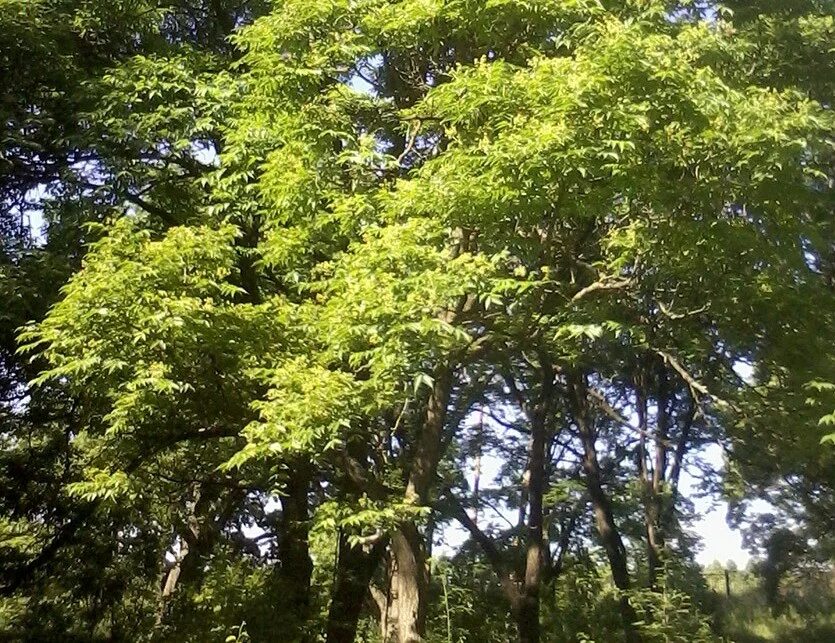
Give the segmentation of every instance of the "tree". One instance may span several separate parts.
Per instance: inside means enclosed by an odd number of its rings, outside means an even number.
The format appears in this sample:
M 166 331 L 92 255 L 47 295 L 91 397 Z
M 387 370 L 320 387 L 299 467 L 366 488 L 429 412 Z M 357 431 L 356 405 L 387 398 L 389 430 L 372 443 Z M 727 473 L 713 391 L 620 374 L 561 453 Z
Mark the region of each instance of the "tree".
M 110 578 L 131 577 L 95 600 L 84 620 L 89 632 L 123 637 L 129 622 L 117 609 L 136 600 L 138 624 L 150 636 L 200 640 L 246 621 L 250 637 L 267 640 L 275 627 L 294 640 L 354 641 L 370 605 L 382 640 L 425 641 L 433 596 L 432 547 L 438 529 L 457 519 L 474 543 L 470 560 L 487 560 L 508 609 L 522 641 L 541 641 L 549 590 L 557 591 L 566 556 L 596 570 L 571 579 L 610 577 L 620 633 L 629 641 L 676 635 L 668 614 L 695 614 L 683 596 L 667 601 L 667 563 L 688 558 L 679 484 L 686 457 L 709 441 L 719 441 L 744 463 L 750 442 L 775 449 L 774 422 L 799 408 L 807 381 L 831 381 L 832 306 L 826 278 L 832 115 L 815 82 L 828 66 L 817 3 L 757 14 L 690 2 L 284 2 L 238 29 L 261 9 L 256 5 L 184 3 L 158 15 L 153 4 L 125 22 L 138 47 L 94 69 L 70 111 L 83 126 L 34 184 L 50 184 L 48 243 L 68 229 L 73 273 L 54 306 L 16 339 L 35 360 L 36 375 L 25 414 L 12 414 L 11 440 L 32 429 L 47 448 L 26 471 L 63 467 L 22 524 L 36 523 L 45 506 L 56 515 L 38 525 L 43 546 L 16 543 L 9 593 L 50 562 L 71 596 L 78 594 L 78 556 Z M 498 488 L 486 490 L 463 479 L 468 450 L 507 456 Z M 803 77 L 796 66 L 759 64 L 760 52 L 783 47 L 790 32 L 817 66 Z M 30 413 L 56 395 L 72 416 L 39 426 Z M 20 193 L 25 166 L 42 160 L 21 154 L 10 184 Z M 472 436 L 472 414 L 487 412 L 495 423 Z M 606 573 L 584 551 L 592 541 L 604 551 Z M 45 5 L 59 34 L 68 10 Z M 638 561 L 645 561 L 648 592 L 637 590 Z M 493 524 L 511 510 L 519 517 L 507 530 Z M 705 636 L 704 624 L 694 615 L 688 635 Z M 498 503 L 485 522 L 478 514 L 489 500 Z M 748 382 L 737 373 L 742 362 L 753 366 Z
M 19 627 L 25 619 L 44 636 L 92 630 L 111 610 L 113 637 L 142 611 L 116 613 L 128 587 L 150 580 L 145 564 L 157 534 L 136 524 L 139 545 L 118 529 L 131 519 L 113 510 L 93 516 L 87 503 L 70 499 L 65 490 L 82 476 L 73 441 L 95 411 L 82 394 L 72 393 L 62 381 L 35 388 L 26 385 L 44 364 L 17 353 L 16 330 L 30 319 L 42 319 L 70 274 L 79 268 L 87 244 L 101 235 L 86 224 L 104 221 L 115 208 L 138 207 L 137 200 L 155 212 L 151 226 L 158 230 L 172 223 L 161 215 L 175 193 L 177 208 L 190 209 L 189 199 L 200 198 L 197 184 L 206 169 L 195 160 L 200 133 L 206 126 L 207 113 L 189 109 L 193 80 L 181 85 L 191 69 L 219 68 L 230 54 L 221 23 L 234 26 L 258 9 L 256 3 L 50 2 L 5 2 L 3 7 L 2 30 L 3 108 L 4 135 L 0 157 L 0 184 L 3 206 L 2 280 L 3 286 L 2 347 L 3 523 L 4 591 L 25 599 L 10 604 L 27 606 L 19 620 L 3 619 L 4 626 Z M 159 114 L 163 102 L 174 114 Z M 185 137 L 175 150 L 164 147 Z M 87 601 L 88 608 L 78 609 L 78 600 Z M 135 84 L 136 75 L 146 79 L 145 84 Z M 218 21 L 227 12 L 231 20 Z

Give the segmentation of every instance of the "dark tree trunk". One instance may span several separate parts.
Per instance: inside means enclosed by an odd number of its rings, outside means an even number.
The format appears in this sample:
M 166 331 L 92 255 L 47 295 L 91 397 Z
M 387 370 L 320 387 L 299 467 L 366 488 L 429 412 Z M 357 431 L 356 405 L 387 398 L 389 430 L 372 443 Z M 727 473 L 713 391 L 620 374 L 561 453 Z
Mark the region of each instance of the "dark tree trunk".
M 520 643 L 539 643 L 541 636 L 539 617 L 539 595 L 537 591 L 536 596 L 525 595 L 519 599 L 513 609 L 513 615 L 516 622 L 518 635 Z
M 543 380 L 543 389 L 539 404 L 531 412 L 531 435 L 526 485 L 528 494 L 529 505 L 526 540 L 526 553 L 523 585 L 515 614 L 520 641 L 527 643 L 539 643 L 540 637 L 539 613 L 541 587 L 547 553 L 543 536 L 543 501 L 545 489 L 545 457 L 547 438 L 545 405 L 549 402 L 552 374 L 549 369 Z
M 586 474 L 586 484 L 592 504 L 596 529 L 602 544 L 609 560 L 615 585 L 622 591 L 628 591 L 631 585 L 628 571 L 626 551 L 615 523 L 610 501 L 602 487 L 596 455 L 591 456 L 587 454 L 583 464 Z
M 278 554 L 279 564 L 277 570 L 280 609 L 286 614 L 291 615 L 292 621 L 289 625 L 293 632 L 291 639 L 298 641 L 308 640 L 304 629 L 309 620 L 311 601 L 311 591 L 310 587 L 313 565 L 309 552 L 309 490 L 312 474 L 310 467 L 307 463 L 297 462 L 291 469 L 289 477 L 279 497 L 283 509 L 277 526 Z
M 351 545 L 346 534 L 339 533 L 339 548 L 336 567 L 336 576 L 328 615 L 326 639 L 328 643 L 353 643 L 356 637 L 357 626 L 371 578 L 382 557 L 387 542 L 381 540 L 373 545 L 369 552 L 360 544 Z
M 611 505 L 600 482 L 599 469 L 595 453 L 593 458 L 586 457 L 584 464 L 588 492 L 592 503 L 596 529 L 601 542 L 608 558 L 613 579 L 616 586 L 622 593 L 630 590 L 631 584 L 628 568 L 626 550 L 615 523 Z M 620 601 L 621 612 L 627 641 L 631 642 L 640 640 L 635 631 L 633 624 L 638 619 L 626 595 L 622 595 Z
M 586 485 L 592 505 L 596 530 L 608 559 L 614 583 L 621 593 L 620 605 L 626 639 L 631 643 L 641 640 L 634 628 L 637 617 L 625 593 L 632 587 L 628 567 L 626 550 L 614 519 L 611 503 L 603 487 L 596 447 L 596 434 L 588 412 L 586 384 L 578 378 L 572 384 L 572 400 L 574 408 L 574 418 L 578 428 L 583 448 L 583 469 L 586 475 Z
M 507 572 L 501 555 L 492 540 L 480 529 L 475 521 L 456 500 L 458 519 L 468 530 L 481 547 L 499 578 L 511 608 L 511 612 L 516 623 L 519 640 L 525 643 L 539 643 L 541 637 L 539 617 L 541 588 L 544 579 L 550 570 L 550 554 L 544 540 L 544 498 L 546 487 L 546 458 L 548 435 L 546 425 L 553 387 L 554 372 L 543 357 L 541 390 L 535 404 L 531 405 L 510 374 L 506 374 L 505 379 L 530 421 L 530 436 L 527 467 L 523 478 L 522 491 L 524 503 L 520 503 L 520 538 L 524 537 L 525 555 L 522 568 L 514 576 Z M 448 497 L 453 498 L 451 490 L 447 489 Z

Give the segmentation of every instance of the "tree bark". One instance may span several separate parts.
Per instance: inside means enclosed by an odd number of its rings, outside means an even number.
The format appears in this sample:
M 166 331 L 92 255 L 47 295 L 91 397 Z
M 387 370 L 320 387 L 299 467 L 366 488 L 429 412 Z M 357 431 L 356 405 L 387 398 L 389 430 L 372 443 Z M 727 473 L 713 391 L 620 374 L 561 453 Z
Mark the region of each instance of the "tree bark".
M 289 477 L 279 497 L 283 509 L 277 525 L 278 554 L 279 564 L 276 571 L 279 589 L 279 608 L 285 614 L 291 615 L 292 622 L 288 625 L 292 631 L 291 640 L 300 641 L 308 640 L 305 628 L 309 621 L 311 601 L 311 592 L 310 588 L 313 566 L 309 551 L 309 489 L 312 476 L 311 465 L 297 461 L 291 469 Z
M 394 604 L 390 609 L 389 616 L 396 618 L 395 631 L 398 643 L 418 643 L 424 640 L 425 634 L 429 573 L 426 554 L 424 547 L 424 540 L 413 522 L 404 522 L 391 537 L 391 551 L 393 559 L 390 596 Z
M 353 643 L 356 637 L 357 626 L 364 602 L 366 593 L 375 570 L 381 559 L 387 543 L 382 538 L 371 546 L 369 552 L 360 544 L 351 545 L 346 534 L 340 533 L 339 538 L 336 574 L 327 621 L 326 638 L 327 643 Z
M 396 617 L 395 629 L 398 643 L 412 643 L 424 640 L 426 628 L 427 596 L 429 583 L 428 557 L 424 540 L 413 521 L 404 521 L 392 535 L 390 548 L 393 561 L 391 584 L 391 600 L 394 604 L 387 607 L 389 617 Z M 452 371 L 447 367 L 437 373 L 427 404 L 425 417 L 419 432 L 411 469 L 408 477 L 405 495 L 406 502 L 419 506 L 427 506 L 441 454 L 441 448 L 452 384 Z
M 535 597 L 528 594 L 524 595 L 513 610 L 514 617 L 516 621 L 518 637 L 520 643 L 539 643 L 541 636 L 539 617 L 539 594 L 538 591 Z
M 182 562 L 188 555 L 189 551 L 187 542 L 183 539 L 178 539 L 179 547 L 173 563 L 163 574 L 161 585 L 161 591 L 158 604 L 155 623 L 155 628 L 161 628 L 164 626 L 172 597 L 177 587 L 180 577 L 182 569 Z
M 546 408 L 549 403 L 553 379 L 553 371 L 543 365 L 543 377 L 540 398 L 534 408 L 530 409 L 531 433 L 528 468 L 526 478 L 529 504 L 526 540 L 526 554 L 522 595 L 518 608 L 514 609 L 519 637 L 522 643 L 538 643 L 540 639 L 540 625 L 539 620 L 540 596 L 546 553 L 543 535 L 543 505 L 545 489 L 545 456 L 547 440 L 546 417 Z
M 647 505 L 647 537 L 649 553 L 649 575 L 650 587 L 655 589 L 657 585 L 657 576 L 663 564 L 663 553 L 665 546 L 665 532 L 667 527 L 662 520 L 662 507 L 667 484 L 667 480 L 670 409 L 668 407 L 670 400 L 669 384 L 663 366 L 658 371 L 658 379 L 657 412 L 654 443 L 655 453 L 651 490 Z
M 430 489 L 435 477 L 440 456 L 441 447 L 452 383 L 452 372 L 445 368 L 437 375 L 427 402 L 426 415 L 418 437 L 412 465 L 407 483 L 406 500 L 423 506 L 428 502 Z
M 659 484 L 664 472 L 658 472 L 659 455 L 658 448 L 666 448 L 658 438 L 658 427 L 656 427 L 655 452 L 655 467 L 652 472 L 652 480 L 648 471 L 647 437 L 649 436 L 648 401 L 645 388 L 645 380 L 642 376 L 636 380 L 637 394 L 637 411 L 640 434 L 638 452 L 638 469 L 642 503 L 644 511 L 644 525 L 647 559 L 647 586 L 651 589 L 656 588 L 658 571 L 661 564 L 661 555 L 658 537 L 659 502 L 661 490 Z
M 583 469 L 586 475 L 586 485 L 592 505 L 596 530 L 608 559 L 614 583 L 621 593 L 620 605 L 626 639 L 630 643 L 641 640 L 634 627 L 637 618 L 626 594 L 632 587 L 628 567 L 626 550 L 614 519 L 611 503 L 603 487 L 596 447 L 596 433 L 589 416 L 586 386 L 581 377 L 575 377 L 571 383 L 572 405 L 583 448 Z

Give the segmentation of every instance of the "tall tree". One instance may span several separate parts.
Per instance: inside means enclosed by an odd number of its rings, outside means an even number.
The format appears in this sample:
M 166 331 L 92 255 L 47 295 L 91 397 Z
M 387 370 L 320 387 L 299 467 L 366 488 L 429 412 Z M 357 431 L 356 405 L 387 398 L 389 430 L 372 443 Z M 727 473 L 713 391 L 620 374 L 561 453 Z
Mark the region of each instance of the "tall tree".
M 807 381 L 829 381 L 832 309 L 826 276 L 832 118 L 823 92 L 794 66 L 768 66 L 758 56 L 801 33 L 820 74 L 827 64 L 819 2 L 758 12 L 693 2 L 283 1 L 264 7 L 247 3 L 129 4 L 127 51 L 117 50 L 89 71 L 58 71 L 56 78 L 68 87 L 83 77 L 76 104 L 57 106 L 66 133 L 55 133 L 46 108 L 14 107 L 39 118 L 32 130 L 55 147 L 48 163 L 13 142 L 9 191 L 47 185 L 47 244 L 68 233 L 71 277 L 51 311 L 9 342 L 9 355 L 19 344 L 35 361 L 13 381 L 37 375 L 16 407 L 9 401 L 10 479 L 44 475 L 48 491 L 10 513 L 9 534 L 37 524 L 35 541 L 13 539 L 7 594 L 52 582 L 69 597 L 54 619 L 60 630 L 74 605 L 93 594 L 84 622 L 88 633 L 124 639 L 133 618 L 150 636 L 200 640 L 246 620 L 251 636 L 268 641 L 277 627 L 292 640 L 349 640 L 359 633 L 366 587 L 376 600 L 379 636 L 405 643 L 426 640 L 433 590 L 431 549 L 436 525 L 458 518 L 497 573 L 521 641 L 541 641 L 544 590 L 555 587 L 559 557 L 593 538 L 603 549 L 616 592 L 621 636 L 640 641 L 650 627 L 637 610 L 636 553 L 625 511 L 637 479 L 643 554 L 653 589 L 681 534 L 675 519 L 679 477 L 689 448 L 715 438 L 739 451 L 758 438 L 770 449 L 781 443 L 763 428 L 798 407 Z M 500 500 L 520 513 L 511 544 L 465 511 L 455 456 L 474 408 L 513 408 L 508 430 L 493 435 L 512 458 Z M 71 3 L 42 3 L 44 51 L 58 51 L 66 33 L 83 37 L 114 17 L 92 2 L 90 18 Z M 41 423 L 32 414 L 43 407 L 66 412 Z M 753 380 L 738 377 L 741 363 L 753 365 Z M 140 606 L 132 617 L 118 611 L 131 601 Z M 109 583 L 89 584 L 97 567 Z

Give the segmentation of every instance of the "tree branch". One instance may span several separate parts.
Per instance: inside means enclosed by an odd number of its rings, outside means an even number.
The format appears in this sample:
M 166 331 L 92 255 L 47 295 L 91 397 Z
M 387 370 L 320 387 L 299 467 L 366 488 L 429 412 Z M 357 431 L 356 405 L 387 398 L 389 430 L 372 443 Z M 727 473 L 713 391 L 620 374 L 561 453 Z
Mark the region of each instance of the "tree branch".
M 628 286 L 632 283 L 632 279 L 615 279 L 605 278 L 588 285 L 581 289 L 570 298 L 572 302 L 578 301 L 595 292 L 601 291 L 616 290 L 624 288 Z

